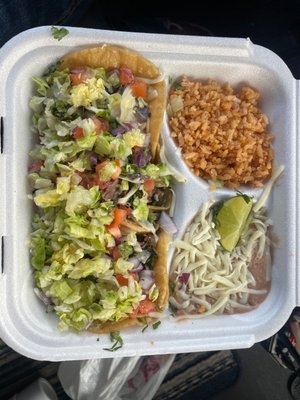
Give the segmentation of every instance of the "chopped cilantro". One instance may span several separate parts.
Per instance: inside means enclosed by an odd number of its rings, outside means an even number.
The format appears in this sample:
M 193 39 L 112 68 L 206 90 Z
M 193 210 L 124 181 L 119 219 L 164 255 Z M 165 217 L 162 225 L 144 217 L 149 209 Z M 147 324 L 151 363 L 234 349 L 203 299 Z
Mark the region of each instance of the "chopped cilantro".
M 153 327 L 151 328 L 156 329 L 160 326 L 161 322 L 162 321 L 158 321 L 151 326 Z
M 45 76 L 47 76 L 56 71 L 61 64 L 62 64 L 62 60 L 58 60 L 58 61 L 51 65 L 49 67 L 46 71 L 44 75 Z
M 69 31 L 65 28 L 59 28 L 52 26 L 51 29 L 51 33 L 53 37 L 59 41 L 68 34 L 69 34 Z
M 181 83 L 177 82 L 174 82 L 172 86 L 174 89 L 182 89 L 182 87 Z
M 243 193 L 238 190 L 236 190 L 237 196 L 239 196 L 243 197 L 244 200 L 247 204 L 251 202 L 251 199 L 254 197 L 250 196 L 249 196 Z
M 111 348 L 104 348 L 103 350 L 111 351 L 111 352 L 115 351 L 119 349 L 123 346 L 123 340 L 121 336 L 119 331 L 115 331 L 110 334 L 110 338 L 112 342 L 116 341 L 115 342 L 112 346 Z

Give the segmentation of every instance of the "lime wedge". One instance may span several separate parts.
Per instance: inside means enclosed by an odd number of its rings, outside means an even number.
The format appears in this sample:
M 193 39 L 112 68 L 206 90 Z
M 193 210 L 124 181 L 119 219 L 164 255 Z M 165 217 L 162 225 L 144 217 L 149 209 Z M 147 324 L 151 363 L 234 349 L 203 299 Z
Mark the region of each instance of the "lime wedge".
M 221 238 L 220 242 L 224 249 L 230 252 L 234 249 L 237 244 L 239 240 L 241 235 L 245 229 L 248 217 L 252 208 L 253 202 L 251 198 L 246 196 L 236 196 L 231 198 L 224 202 L 218 213 L 216 217 L 216 228 L 219 233 Z M 244 197 L 248 200 L 247 202 Z

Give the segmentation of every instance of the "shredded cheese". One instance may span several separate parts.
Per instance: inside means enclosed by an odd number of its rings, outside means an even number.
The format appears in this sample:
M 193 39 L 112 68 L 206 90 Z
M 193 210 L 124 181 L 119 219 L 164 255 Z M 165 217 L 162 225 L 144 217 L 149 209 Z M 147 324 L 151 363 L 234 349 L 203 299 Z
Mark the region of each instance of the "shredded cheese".
M 169 302 L 177 309 L 178 318 L 200 318 L 213 314 L 232 313 L 236 310 L 251 309 L 251 305 L 247 304 L 249 295 L 261 295 L 266 293 L 266 289 L 253 289 L 256 285 L 255 279 L 248 267 L 255 256 L 257 260 L 263 259 L 265 264 L 267 281 L 270 280 L 270 269 L 271 261 L 269 248 L 271 243 L 268 234 L 269 227 L 273 224 L 271 220 L 267 218 L 265 205 L 273 185 L 284 169 L 281 165 L 274 172 L 260 198 L 254 205 L 249 216 L 248 227 L 241 237 L 238 246 L 230 253 L 225 251 L 221 245 L 219 233 L 215 228 L 213 210 L 213 200 L 206 202 L 201 208 L 188 228 L 181 240 L 176 240 L 172 243 L 176 250 L 171 267 L 171 278 L 175 283 L 175 288 Z M 181 277 L 183 273 L 189 274 L 187 282 L 183 283 Z

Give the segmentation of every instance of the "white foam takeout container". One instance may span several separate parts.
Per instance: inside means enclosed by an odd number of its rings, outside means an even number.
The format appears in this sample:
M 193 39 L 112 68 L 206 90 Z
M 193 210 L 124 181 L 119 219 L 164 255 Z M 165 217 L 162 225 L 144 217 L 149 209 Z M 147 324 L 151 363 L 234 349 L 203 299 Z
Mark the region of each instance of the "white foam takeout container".
M 20 353 L 35 359 L 45 359 L 54 361 L 201 351 L 246 348 L 273 335 L 283 326 L 295 306 L 299 304 L 299 272 L 297 268 L 297 258 L 299 217 L 296 210 L 299 182 L 299 157 L 297 151 L 299 144 L 299 84 L 281 59 L 268 49 L 254 45 L 247 39 L 177 36 L 120 32 L 75 28 L 69 28 L 70 33 L 60 42 L 51 37 L 50 27 L 41 27 L 24 32 L 10 40 L 0 51 L 0 114 L 3 118 L 0 163 L 0 223 L 2 272 L 0 270 L 0 337 L 10 346 Z M 270 130 L 275 137 L 274 144 L 276 162 L 285 166 L 284 173 L 273 190 L 268 206 L 279 245 L 273 254 L 272 289 L 267 298 L 257 309 L 244 314 L 213 316 L 202 319 L 177 322 L 169 315 L 156 331 L 150 327 L 142 334 L 140 328 L 131 328 L 123 332 L 124 346 L 116 352 L 109 352 L 102 349 L 112 346 L 108 335 L 61 333 L 56 330 L 57 320 L 55 314 L 45 313 L 45 307 L 33 292 L 33 276 L 29 261 L 29 252 L 26 244 L 31 228 L 32 202 L 28 198 L 27 170 L 29 163 L 28 154 L 34 143 L 30 129 L 31 115 L 28 103 L 33 91 L 32 76 L 41 74 L 50 65 L 66 53 L 90 45 L 97 45 L 104 42 L 119 44 L 140 52 L 155 63 L 168 76 L 175 77 L 184 73 L 203 80 L 211 78 L 234 86 L 242 82 L 261 91 L 261 107 L 270 119 Z M 177 202 L 175 213 L 175 222 L 178 226 L 180 236 L 202 203 L 212 196 L 217 198 L 233 191 L 227 190 L 209 191 L 207 183 L 193 176 L 181 160 L 168 131 L 166 118 L 162 129 L 169 161 L 186 175 L 189 182 L 175 186 Z M 256 196 L 262 191 L 256 189 L 245 191 Z

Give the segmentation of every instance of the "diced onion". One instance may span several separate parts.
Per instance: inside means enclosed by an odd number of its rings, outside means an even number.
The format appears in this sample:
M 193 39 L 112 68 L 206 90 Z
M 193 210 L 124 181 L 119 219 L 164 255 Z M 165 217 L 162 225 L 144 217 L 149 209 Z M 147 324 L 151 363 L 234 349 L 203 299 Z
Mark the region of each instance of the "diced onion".
M 140 278 L 139 282 L 143 290 L 147 291 L 150 289 L 154 282 L 153 272 L 149 270 L 144 270 L 139 273 Z
M 144 82 L 149 85 L 152 85 L 160 82 L 164 80 L 165 79 L 165 75 L 164 74 L 160 74 L 157 78 L 153 79 L 149 79 L 141 77 L 138 77 L 138 80 L 140 80 Z
M 178 230 L 176 226 L 170 217 L 166 212 L 162 211 L 160 216 L 159 223 L 161 228 L 167 233 L 172 234 L 170 235 L 177 233 Z

